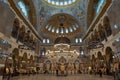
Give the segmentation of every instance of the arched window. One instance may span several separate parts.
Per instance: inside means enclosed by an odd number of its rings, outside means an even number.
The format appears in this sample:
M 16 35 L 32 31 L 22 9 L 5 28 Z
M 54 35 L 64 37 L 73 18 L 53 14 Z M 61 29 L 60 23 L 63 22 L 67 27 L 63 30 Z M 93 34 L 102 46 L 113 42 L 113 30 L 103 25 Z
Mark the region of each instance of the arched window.
M 76 38 L 75 41 L 77 44 L 79 42 L 78 38 Z
M 50 41 L 51 40 L 47 39 L 47 43 L 50 43 Z
M 82 39 L 80 38 L 75 38 L 75 43 L 82 43 Z
M 98 5 L 96 9 L 96 14 L 98 14 L 101 8 L 105 3 L 105 0 L 99 0 Z
M 66 28 L 65 32 L 68 33 L 69 33 L 69 30 Z
M 106 0 L 99 0 L 97 4 L 95 5 L 96 13 L 97 14 L 98 14 L 102 7 L 103 5 L 104 7 L 105 1 Z
M 25 4 L 23 1 L 19 1 L 18 4 L 18 5 L 20 9 L 23 13 L 26 18 L 29 18 L 29 7 L 26 5 Z
M 60 6 L 65 6 L 73 3 L 77 1 L 78 0 L 43 0 L 46 2 L 53 5 Z
M 43 39 L 43 43 L 46 43 L 46 41 L 47 40 Z
M 57 33 L 59 33 L 59 29 L 57 27 L 56 32 Z

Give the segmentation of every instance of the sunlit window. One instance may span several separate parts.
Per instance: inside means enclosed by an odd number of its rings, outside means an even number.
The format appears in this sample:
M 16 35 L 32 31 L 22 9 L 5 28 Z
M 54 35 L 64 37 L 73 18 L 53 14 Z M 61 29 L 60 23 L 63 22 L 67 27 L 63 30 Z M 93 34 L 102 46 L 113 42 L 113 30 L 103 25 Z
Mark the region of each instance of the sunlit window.
M 77 0 L 72 0 L 72 2 L 75 2 Z
M 48 29 L 48 31 L 51 31 L 52 27 L 50 26 Z
M 59 29 L 56 29 L 56 33 L 59 33 Z
M 77 44 L 79 40 L 78 39 L 77 37 L 75 40 L 75 41 Z
M 43 43 L 46 43 L 46 41 L 47 40 L 43 39 Z
M 51 0 L 47 0 L 48 3 L 51 3 Z
M 84 55 L 84 51 L 81 51 L 81 55 Z
M 82 39 L 80 38 L 79 37 L 79 42 L 82 43 Z
M 61 28 L 61 32 L 63 35 L 64 31 L 63 28 Z
M 55 4 L 55 1 L 52 1 L 52 4 Z
M 105 1 L 106 0 L 99 0 L 99 1 L 96 7 L 96 14 L 98 14 L 102 6 L 104 5 Z
M 28 18 L 28 8 L 24 3 L 23 1 L 20 1 L 19 0 L 18 5 L 25 16 L 26 17 Z
M 70 0 L 68 2 L 68 4 L 71 4 L 73 2 Z
M 44 50 L 43 52 L 42 50 L 42 56 L 46 55 L 45 54 Z
M 50 41 L 51 40 L 47 39 L 47 43 L 50 43 Z
M 120 42 L 120 38 L 118 38 L 117 37 L 116 42 Z
M 118 27 L 115 23 L 114 28 L 117 29 L 118 29 Z
M 55 27 L 53 27 L 52 30 L 52 32 L 55 32 Z
M 62 2 L 60 2 L 60 6 L 63 6 L 65 4 Z
M 47 3 L 58 6 L 65 6 L 73 3 L 77 1 L 78 0 L 61 0 L 63 1 L 59 0 L 45 0 Z
M 75 43 L 82 43 L 82 39 L 80 38 L 75 38 Z
M 76 30 L 76 27 L 74 25 L 73 29 Z
M 66 28 L 65 32 L 68 33 L 68 29 Z
M 47 30 L 49 26 L 47 24 L 46 28 Z
M 66 1 L 65 0 L 64 5 L 68 5 L 68 2 Z
M 62 34 L 66 34 L 64 33 L 68 34 L 66 33 L 72 33 L 78 29 L 77 27 L 79 26 L 76 24 L 70 25 L 72 26 L 62 27 L 58 27 L 58 28 L 52 25 L 49 25 L 49 24 L 44 27 L 49 31 L 53 33 Z
M 56 5 L 59 5 L 59 2 L 56 2 Z
M 46 43 L 49 44 L 50 43 L 50 39 L 43 39 L 43 43 L 46 44 Z
M 70 26 L 69 30 L 70 28 L 70 32 L 73 32 L 73 30 Z

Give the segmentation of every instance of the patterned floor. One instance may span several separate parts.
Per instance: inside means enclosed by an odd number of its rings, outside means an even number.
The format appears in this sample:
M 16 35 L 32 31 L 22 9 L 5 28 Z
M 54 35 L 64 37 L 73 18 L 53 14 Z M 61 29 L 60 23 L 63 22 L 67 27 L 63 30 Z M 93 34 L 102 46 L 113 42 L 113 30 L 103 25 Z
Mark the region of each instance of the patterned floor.
M 23 76 L 15 77 L 9 80 L 114 80 L 114 78 L 110 76 L 105 76 L 101 77 L 97 75 L 89 75 L 85 74 L 75 75 L 69 75 L 65 77 L 64 76 L 60 76 L 48 75 L 42 75 L 41 74 L 37 75 L 25 76 Z

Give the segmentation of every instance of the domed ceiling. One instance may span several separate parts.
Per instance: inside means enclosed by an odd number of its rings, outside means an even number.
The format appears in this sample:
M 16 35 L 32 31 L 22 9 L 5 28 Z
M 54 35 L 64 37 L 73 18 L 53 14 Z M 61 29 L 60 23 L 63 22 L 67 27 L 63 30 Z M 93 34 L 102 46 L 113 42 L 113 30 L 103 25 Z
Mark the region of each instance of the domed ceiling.
M 63 34 L 67 34 L 72 33 L 76 31 L 78 31 L 76 30 L 80 28 L 79 24 L 76 19 L 72 16 L 68 14 L 60 13 L 62 14 L 58 13 L 60 14 L 57 14 L 53 16 L 49 19 L 45 25 L 45 27 L 43 27 L 43 28 L 52 33 L 59 34 L 57 35 Z
M 86 29 L 86 17 L 88 4 L 89 0 L 39 0 L 39 9 L 40 21 L 40 25 L 38 29 L 38 30 L 42 31 L 40 33 L 41 36 L 46 37 L 50 37 L 52 33 L 52 36 L 59 34 L 64 34 L 73 35 L 76 31 L 77 33 L 77 30 L 81 30 L 84 35 L 83 31 L 87 30 Z M 45 34 L 43 34 L 43 32 L 48 32 Z M 60 21 L 63 20 L 64 22 Z M 78 32 L 80 33 L 80 31 L 78 31 Z M 74 36 L 75 35 L 76 35 L 75 33 Z
M 81 26 L 85 26 L 86 14 L 87 14 L 86 11 L 87 13 L 87 8 L 89 0 L 43 0 L 39 0 L 39 8 L 40 20 L 40 24 L 41 26 L 44 25 L 45 22 L 52 16 L 59 13 L 66 13 L 71 15 L 75 17 L 78 22 L 81 23 Z M 57 1 L 60 5 L 60 3 L 65 4 L 67 1 L 67 4 L 65 5 L 63 5 L 64 7 L 58 5 L 54 6 L 51 5 L 55 2 L 56 3 Z M 74 5 L 70 5 L 69 4 L 68 5 L 69 1 L 70 1 L 72 2 L 70 3 Z

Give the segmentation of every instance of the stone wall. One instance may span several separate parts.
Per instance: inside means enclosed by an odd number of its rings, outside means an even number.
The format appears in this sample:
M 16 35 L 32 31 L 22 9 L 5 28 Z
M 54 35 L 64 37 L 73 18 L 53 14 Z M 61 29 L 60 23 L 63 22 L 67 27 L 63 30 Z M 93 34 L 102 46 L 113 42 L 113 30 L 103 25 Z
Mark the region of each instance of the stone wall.
M 113 0 L 113 2 L 111 6 L 108 10 L 104 15 L 103 17 L 101 17 L 100 21 L 99 20 L 98 25 L 99 23 L 103 24 L 100 22 L 104 16 L 107 15 L 109 17 L 110 23 L 112 30 L 113 33 L 115 32 L 113 31 L 117 31 L 115 35 L 113 34 L 111 35 L 111 36 L 107 38 L 109 40 L 107 41 L 103 41 L 102 43 L 104 44 L 104 48 L 96 49 L 90 51 L 89 54 L 92 55 L 90 56 L 95 55 L 95 57 L 97 57 L 97 53 L 100 51 L 102 54 L 103 55 L 107 54 L 106 53 L 106 48 L 109 47 L 110 47 L 115 54 L 116 50 L 115 46 L 112 45 L 112 44 L 115 40 L 116 38 L 120 38 L 120 0 Z M 118 29 L 116 30 L 113 29 L 115 29 L 114 26 L 117 25 L 118 27 Z
M 0 32 L 2 32 L 5 36 L 10 37 L 11 36 L 11 32 L 13 27 L 13 23 L 15 18 L 15 14 L 13 12 L 10 8 L 9 5 L 2 2 L 0 2 Z
M 111 25 L 112 27 L 115 23 L 116 24 L 120 25 L 120 0 L 113 0 L 113 4 L 112 5 L 108 11 L 108 13 L 110 20 Z

